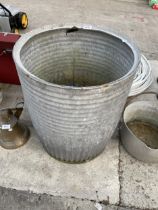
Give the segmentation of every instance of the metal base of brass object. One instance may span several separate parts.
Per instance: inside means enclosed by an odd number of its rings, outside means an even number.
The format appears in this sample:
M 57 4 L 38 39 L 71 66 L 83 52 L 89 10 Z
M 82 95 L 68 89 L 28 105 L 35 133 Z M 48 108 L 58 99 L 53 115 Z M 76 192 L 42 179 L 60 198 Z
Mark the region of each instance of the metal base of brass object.
M 13 127 L 15 128 L 11 131 L 5 130 L 1 131 L 0 140 L 0 146 L 1 146 L 6 149 L 15 149 L 20 147 L 25 144 L 28 140 L 30 135 L 30 132 L 28 128 L 24 124 L 20 122 L 19 124 L 19 122 Z

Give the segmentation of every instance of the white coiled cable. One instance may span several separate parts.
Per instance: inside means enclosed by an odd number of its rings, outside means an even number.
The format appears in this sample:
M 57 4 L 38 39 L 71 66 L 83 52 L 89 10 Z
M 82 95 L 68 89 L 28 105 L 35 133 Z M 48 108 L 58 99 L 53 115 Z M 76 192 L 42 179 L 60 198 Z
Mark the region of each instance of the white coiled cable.
M 149 62 L 143 54 L 141 57 L 141 62 L 137 72 L 134 78 L 132 86 L 130 91 L 129 96 L 133 96 L 141 93 L 148 88 L 151 84 L 153 80 L 152 72 L 151 67 Z

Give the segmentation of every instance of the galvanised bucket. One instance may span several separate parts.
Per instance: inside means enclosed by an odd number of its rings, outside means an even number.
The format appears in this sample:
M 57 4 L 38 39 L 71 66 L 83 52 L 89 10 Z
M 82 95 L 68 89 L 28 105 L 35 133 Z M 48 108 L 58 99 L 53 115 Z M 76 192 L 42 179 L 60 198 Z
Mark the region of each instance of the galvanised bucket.
M 102 29 L 90 26 L 64 26 L 60 27 L 48 26 L 44 28 L 35 30 L 24 35 L 17 41 L 13 51 L 13 56 L 21 83 L 25 101 L 31 117 L 33 125 L 40 138 L 43 145 L 49 154 L 54 157 L 63 161 L 72 162 L 80 162 L 92 159 L 104 150 L 106 143 L 111 137 L 118 124 L 125 103 L 135 74 L 140 61 L 140 56 L 139 52 L 135 46 L 125 38 L 123 38 L 116 34 L 107 30 Z

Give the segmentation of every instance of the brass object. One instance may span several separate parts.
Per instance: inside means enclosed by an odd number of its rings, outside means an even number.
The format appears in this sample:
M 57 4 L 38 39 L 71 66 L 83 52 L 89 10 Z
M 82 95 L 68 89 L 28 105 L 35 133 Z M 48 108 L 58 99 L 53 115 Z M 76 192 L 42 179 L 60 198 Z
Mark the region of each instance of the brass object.
M 25 124 L 19 121 L 19 118 L 23 110 L 23 106 L 22 108 L 20 107 L 21 108 L 16 108 L 10 109 L 12 108 L 2 109 L 0 111 L 0 144 L 3 148 L 8 149 L 15 149 L 23 145 L 28 141 L 30 134 L 29 130 Z

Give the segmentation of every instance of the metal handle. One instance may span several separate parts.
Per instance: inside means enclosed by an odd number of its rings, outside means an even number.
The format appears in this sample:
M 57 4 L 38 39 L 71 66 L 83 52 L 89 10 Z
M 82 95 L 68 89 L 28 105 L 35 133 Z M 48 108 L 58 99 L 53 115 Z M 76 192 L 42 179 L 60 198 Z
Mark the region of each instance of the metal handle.
M 8 110 L 10 114 L 11 115 L 12 115 L 18 119 L 19 119 L 20 116 L 23 110 L 24 106 L 24 101 L 20 101 L 22 102 L 18 102 L 15 107 L 16 108 L 4 108 L 0 109 L 0 112 L 5 111 L 7 111 Z M 21 105 L 23 106 L 20 106 Z
M 8 54 L 12 54 L 12 49 L 6 49 L 2 50 L 2 52 L 0 54 L 0 56 Z
M 24 101 L 20 101 L 22 102 L 18 102 L 16 105 L 16 108 L 11 110 L 14 112 L 14 115 L 18 120 L 23 110 L 24 106 Z M 21 106 L 18 105 L 23 105 Z
M 16 105 L 16 109 L 17 108 L 24 108 L 24 101 L 20 101 L 22 102 L 18 102 Z M 22 105 L 22 107 L 21 106 L 19 107 L 19 105 Z
M 0 3 L 0 8 L 1 6 L 3 10 L 8 12 L 9 16 L 12 16 L 12 12 L 11 14 L 10 10 L 7 9 L 4 5 Z

